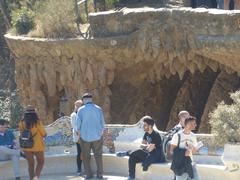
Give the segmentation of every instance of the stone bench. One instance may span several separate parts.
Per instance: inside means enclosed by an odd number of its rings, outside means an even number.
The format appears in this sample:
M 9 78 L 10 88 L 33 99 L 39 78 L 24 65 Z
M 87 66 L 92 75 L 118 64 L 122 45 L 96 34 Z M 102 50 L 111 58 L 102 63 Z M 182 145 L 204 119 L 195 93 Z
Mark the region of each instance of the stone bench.
M 141 120 L 137 123 L 132 125 L 112 124 L 107 124 L 104 134 L 104 153 L 113 153 L 117 151 L 127 150 L 132 149 L 138 148 L 144 134 L 143 127 L 143 123 Z M 48 147 L 65 145 L 66 146 L 70 146 L 74 145 L 72 141 L 72 134 L 70 118 L 71 117 L 65 116 L 60 118 L 53 123 L 45 127 L 48 133 L 48 136 L 45 141 Z M 223 147 L 216 146 L 213 142 L 213 135 L 209 134 L 196 134 L 199 141 L 202 141 L 204 145 L 199 152 L 200 155 L 211 155 L 221 156 L 223 152 Z M 160 133 L 162 137 L 167 132 L 159 131 L 155 125 L 154 129 Z
M 143 127 L 143 123 L 141 120 L 137 123 L 132 125 L 112 124 L 107 124 L 104 133 L 104 153 L 113 153 L 117 151 L 130 150 L 138 148 L 144 134 Z M 49 135 L 45 138 L 45 142 L 47 151 L 53 147 L 64 146 L 69 146 L 67 147 L 76 146 L 72 140 L 72 131 L 70 117 L 65 116 L 60 118 L 51 124 L 45 127 L 48 134 Z M 210 155 L 221 156 L 223 152 L 223 147 L 216 146 L 213 142 L 213 135 L 209 134 L 196 134 L 199 141 L 202 141 L 204 145 L 199 152 L 200 155 Z M 157 126 L 153 128 L 160 133 L 163 138 L 165 132 L 157 130 Z M 19 134 L 16 130 L 16 137 Z
M 46 159 L 43 174 L 70 173 L 74 174 L 76 169 L 75 164 L 76 149 L 75 145 L 72 141 L 72 131 L 69 117 L 65 116 L 57 120 L 53 123 L 45 127 L 49 136 L 45 139 L 46 147 Z M 128 174 L 128 165 L 127 158 L 120 158 L 115 156 L 114 152 L 125 150 L 133 150 L 138 148 L 144 133 L 143 128 L 143 122 L 141 121 L 133 125 L 127 125 L 107 124 L 104 134 L 104 145 L 103 150 L 105 154 L 103 160 L 105 173 L 114 175 L 127 176 Z M 216 147 L 213 143 L 213 135 L 209 134 L 197 134 L 198 140 L 203 141 L 204 147 L 200 149 L 199 154 L 194 155 L 194 159 L 199 165 L 197 166 L 204 180 L 218 177 L 235 176 L 224 170 L 221 158 L 223 147 Z M 141 165 L 137 165 L 137 177 L 140 179 L 157 179 L 161 178 L 168 179 L 172 179 L 173 176 L 168 163 L 163 164 L 154 164 L 150 166 L 148 173 L 142 174 Z M 4 178 L 9 178 L 13 176 L 11 161 L 4 162 L 0 162 L 0 173 L 2 179 L 2 174 L 4 171 Z M 27 162 L 21 158 L 21 171 L 23 176 L 27 176 Z M 163 136 L 166 132 L 159 131 L 155 126 L 154 128 Z M 207 172 L 210 170 L 214 172 Z M 113 154 L 109 154 L 110 151 Z
M 64 154 L 46 155 L 44 168 L 42 174 L 71 174 L 71 172 L 74 177 L 76 170 L 76 166 L 75 161 L 76 155 L 71 153 L 72 154 Z M 219 180 L 224 179 L 233 180 L 237 180 L 240 176 L 240 172 L 230 172 L 225 170 L 225 166 L 221 165 L 217 165 L 197 164 L 197 168 L 201 179 L 206 180 L 218 179 Z M 169 180 L 173 179 L 173 174 L 170 168 L 170 163 L 162 163 L 152 164 L 147 172 L 148 173 L 142 173 L 142 168 L 140 162 L 136 168 L 136 178 L 140 180 L 158 180 L 160 179 Z M 103 156 L 104 170 L 104 174 L 113 175 L 123 176 L 128 177 L 128 157 L 118 157 L 113 154 L 104 154 Z M 1 179 L 8 179 L 13 178 L 13 174 L 11 161 L 7 161 L 3 162 L 0 162 L 0 169 Z M 21 170 L 21 176 L 27 176 L 27 161 L 23 159 L 20 160 Z M 95 172 L 96 170 L 95 164 L 94 159 L 92 156 L 92 164 Z

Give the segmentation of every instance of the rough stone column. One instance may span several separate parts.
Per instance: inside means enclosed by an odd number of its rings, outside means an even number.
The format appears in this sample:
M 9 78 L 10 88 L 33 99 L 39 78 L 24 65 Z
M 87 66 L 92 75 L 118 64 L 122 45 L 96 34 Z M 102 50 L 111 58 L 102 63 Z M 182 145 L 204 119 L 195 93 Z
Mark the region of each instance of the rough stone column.
M 209 113 L 213 111 L 217 106 L 217 104 L 223 101 L 228 104 L 230 104 L 232 101 L 229 94 L 231 92 L 235 92 L 239 86 L 240 84 L 239 77 L 235 74 L 229 74 L 224 71 L 222 71 L 218 76 L 215 81 L 209 95 L 208 100 L 205 106 L 203 114 L 201 118 L 201 123 L 199 129 L 199 131 L 203 133 L 207 133 L 210 132 L 211 129 L 209 121 Z

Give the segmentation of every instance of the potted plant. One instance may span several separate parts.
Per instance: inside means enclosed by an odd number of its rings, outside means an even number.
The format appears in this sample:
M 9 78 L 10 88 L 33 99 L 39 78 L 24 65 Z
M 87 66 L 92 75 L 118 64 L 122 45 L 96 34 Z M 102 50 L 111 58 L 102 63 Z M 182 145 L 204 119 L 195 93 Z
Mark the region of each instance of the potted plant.
M 235 93 L 231 93 L 230 96 L 233 101 L 234 102 L 230 105 L 226 104 L 223 102 L 220 103 L 215 110 L 211 113 L 210 114 L 210 118 L 211 130 L 212 132 L 215 136 L 215 143 L 218 145 L 224 145 L 223 161 L 226 166 L 227 166 L 229 170 L 233 171 L 238 170 L 240 171 L 240 91 L 236 91 Z

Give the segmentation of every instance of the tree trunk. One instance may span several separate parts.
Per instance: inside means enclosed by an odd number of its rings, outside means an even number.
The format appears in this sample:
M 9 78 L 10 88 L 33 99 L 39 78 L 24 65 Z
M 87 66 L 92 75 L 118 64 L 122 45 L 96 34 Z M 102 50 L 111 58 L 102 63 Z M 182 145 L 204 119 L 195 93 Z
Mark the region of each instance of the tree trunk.
M 80 19 L 78 5 L 78 0 L 74 0 L 74 7 L 75 5 L 74 10 L 75 8 L 76 21 L 78 32 L 80 28 L 79 27 L 79 23 Z
M 10 19 L 10 17 L 6 8 L 7 7 L 4 0 L 0 0 L 0 9 L 2 13 L 4 21 L 4 23 L 7 31 L 8 30 L 9 30 L 11 26 Z
M 88 0 L 86 0 L 85 3 L 85 11 L 87 18 L 87 22 L 89 18 L 88 11 Z

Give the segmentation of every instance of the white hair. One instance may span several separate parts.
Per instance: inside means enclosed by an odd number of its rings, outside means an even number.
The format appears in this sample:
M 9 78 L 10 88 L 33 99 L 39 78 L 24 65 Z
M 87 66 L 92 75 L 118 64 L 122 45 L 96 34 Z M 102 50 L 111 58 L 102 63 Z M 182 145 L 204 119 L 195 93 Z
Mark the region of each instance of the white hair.
M 180 117 L 185 114 L 188 114 L 189 116 L 189 112 L 185 110 L 181 111 L 180 111 L 178 115 L 178 117 Z

